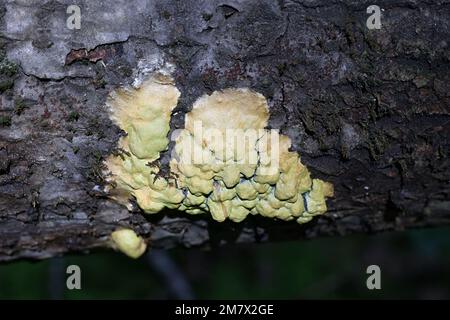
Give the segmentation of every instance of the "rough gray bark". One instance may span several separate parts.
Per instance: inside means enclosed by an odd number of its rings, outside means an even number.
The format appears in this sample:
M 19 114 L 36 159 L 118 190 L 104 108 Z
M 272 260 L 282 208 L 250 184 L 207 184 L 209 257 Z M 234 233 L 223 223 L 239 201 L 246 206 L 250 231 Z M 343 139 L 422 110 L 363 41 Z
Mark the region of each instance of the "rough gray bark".
M 277 0 L 121 1 L 1 1 L 0 126 L 0 261 L 22 258 L 44 258 L 71 251 L 85 251 L 108 245 L 108 234 L 119 226 L 132 227 L 156 247 L 219 245 L 225 243 L 289 240 L 358 232 L 364 233 L 446 224 L 450 222 L 449 154 L 450 92 L 449 77 L 450 1 L 376 1 L 383 10 L 381 30 L 368 30 L 366 9 L 373 1 Z M 174 75 L 182 95 L 171 124 L 172 129 L 182 126 L 185 112 L 200 95 L 228 87 L 249 87 L 267 96 L 271 109 L 270 125 L 291 137 L 293 145 L 315 177 L 332 182 L 335 187 L 335 198 L 329 201 L 329 213 L 305 225 L 251 217 L 240 223 L 215 223 L 207 216 L 193 218 L 182 213 L 170 212 L 150 216 L 128 211 L 110 200 L 98 191 L 103 182 L 101 172 L 102 159 L 114 151 L 121 131 L 110 121 L 104 105 L 107 94 L 116 87 L 132 83 L 144 62 L 171 61 L 176 67 Z M 66 28 L 66 7 L 74 2 L 82 8 L 82 23 L 80 31 Z

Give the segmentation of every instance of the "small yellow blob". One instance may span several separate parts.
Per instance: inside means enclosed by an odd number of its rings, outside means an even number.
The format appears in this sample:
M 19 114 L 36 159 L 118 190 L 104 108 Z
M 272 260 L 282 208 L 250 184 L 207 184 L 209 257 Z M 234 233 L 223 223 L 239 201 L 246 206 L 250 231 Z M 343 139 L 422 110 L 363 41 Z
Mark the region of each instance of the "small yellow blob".
M 120 229 L 111 233 L 111 238 L 113 242 L 113 247 L 117 249 L 125 254 L 130 257 L 135 259 L 140 257 L 145 251 L 147 246 L 145 242 L 142 237 L 138 236 L 133 230 L 129 229 Z

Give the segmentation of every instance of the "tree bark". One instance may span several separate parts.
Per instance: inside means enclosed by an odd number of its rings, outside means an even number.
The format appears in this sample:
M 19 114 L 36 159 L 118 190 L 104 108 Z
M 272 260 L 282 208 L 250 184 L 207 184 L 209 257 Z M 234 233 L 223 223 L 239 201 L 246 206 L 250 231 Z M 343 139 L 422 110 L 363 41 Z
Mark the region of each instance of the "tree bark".
M 75 1 L 81 9 L 81 29 L 67 28 L 67 7 L 72 1 L 1 1 L 0 8 L 1 56 L 0 75 L 0 261 L 22 258 L 45 258 L 68 252 L 83 252 L 109 246 L 109 234 L 119 226 L 131 227 L 154 247 L 167 248 L 175 246 L 215 246 L 230 243 L 288 240 L 443 225 L 450 222 L 450 175 L 448 155 L 450 148 L 450 64 L 450 1 L 376 1 L 382 9 L 381 29 L 369 30 L 365 23 L 370 15 L 365 11 L 372 1 L 282 0 L 221 0 L 175 1 L 169 0 Z M 270 126 L 289 136 L 313 176 L 334 183 L 335 197 L 328 201 L 329 212 L 304 225 L 252 216 L 241 223 L 216 223 L 208 216 L 194 217 L 178 212 L 165 212 L 150 216 L 139 212 L 130 212 L 103 194 L 102 162 L 117 146 L 121 131 L 109 118 L 105 105 L 106 96 L 117 87 L 132 84 L 148 65 L 158 65 L 167 60 L 175 66 L 174 75 L 181 98 L 171 120 L 171 129 L 182 127 L 185 114 L 196 99 L 206 93 L 229 87 L 249 87 L 267 97 L 270 108 Z

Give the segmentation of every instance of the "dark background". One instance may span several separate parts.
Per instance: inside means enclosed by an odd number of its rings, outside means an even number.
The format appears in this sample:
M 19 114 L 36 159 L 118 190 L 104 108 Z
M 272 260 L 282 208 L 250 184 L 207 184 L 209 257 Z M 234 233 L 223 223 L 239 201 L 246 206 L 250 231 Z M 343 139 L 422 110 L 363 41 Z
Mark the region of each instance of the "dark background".
M 43 298 L 76 299 L 151 299 L 182 298 L 243 299 L 247 298 L 264 299 L 284 298 L 288 299 L 317 298 L 363 298 L 376 299 L 403 298 L 431 299 L 450 298 L 450 227 L 436 229 L 427 229 L 363 236 L 353 236 L 319 239 L 310 241 L 247 245 L 233 245 L 211 250 L 189 249 L 177 249 L 165 251 L 155 251 L 135 261 L 119 253 L 104 251 L 94 252 L 89 255 L 72 255 L 38 262 L 20 261 L 0 265 L 0 299 L 39 299 Z M 65 269 L 70 264 L 77 264 L 81 267 L 82 290 L 67 290 L 65 286 L 66 278 Z M 381 290 L 367 290 L 366 285 L 366 267 L 375 263 L 381 267 Z

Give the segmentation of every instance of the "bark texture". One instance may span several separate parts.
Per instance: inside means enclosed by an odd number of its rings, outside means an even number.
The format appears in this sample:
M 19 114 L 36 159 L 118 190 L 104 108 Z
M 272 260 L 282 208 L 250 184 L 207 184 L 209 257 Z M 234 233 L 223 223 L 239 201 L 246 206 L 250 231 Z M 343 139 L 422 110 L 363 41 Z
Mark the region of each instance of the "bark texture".
M 84 251 L 108 246 L 108 235 L 119 226 L 131 227 L 148 240 L 151 246 L 166 248 L 176 246 L 214 246 L 231 243 L 286 240 L 441 225 L 450 223 L 450 173 L 448 156 L 450 148 L 450 49 L 450 1 L 376 1 L 382 9 L 381 30 L 368 30 L 366 9 L 374 1 L 280 0 L 207 0 L 179 1 L 169 0 L 67 1 L 1 0 L 0 5 L 0 261 L 22 258 L 45 258 L 71 251 Z M 203 94 L 229 87 L 249 87 L 267 97 L 270 107 L 270 126 L 289 136 L 313 176 L 334 183 L 336 197 L 329 201 L 329 212 L 305 225 L 249 216 L 243 223 L 216 223 L 209 217 L 192 217 L 182 213 L 166 212 L 152 216 L 131 212 L 111 201 L 102 192 L 102 160 L 116 149 L 120 131 L 110 120 L 104 104 L 108 93 L 119 86 L 131 84 L 150 69 L 166 62 L 173 63 L 176 83 L 182 95 L 171 121 L 171 129 L 180 128 L 192 103 Z M 81 30 L 72 30 L 66 27 L 67 6 L 75 3 L 81 7 Z

